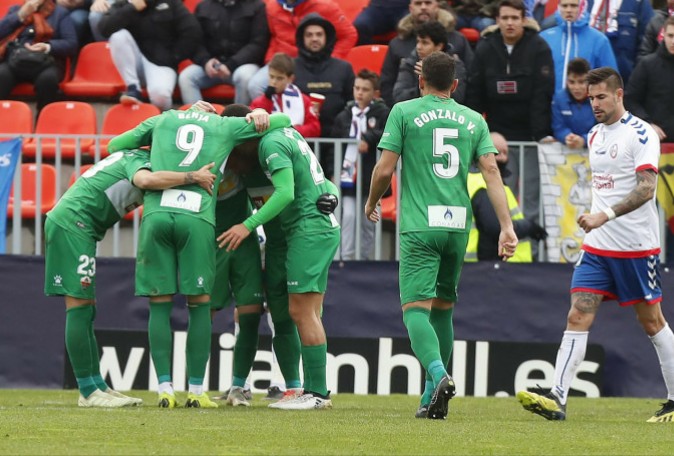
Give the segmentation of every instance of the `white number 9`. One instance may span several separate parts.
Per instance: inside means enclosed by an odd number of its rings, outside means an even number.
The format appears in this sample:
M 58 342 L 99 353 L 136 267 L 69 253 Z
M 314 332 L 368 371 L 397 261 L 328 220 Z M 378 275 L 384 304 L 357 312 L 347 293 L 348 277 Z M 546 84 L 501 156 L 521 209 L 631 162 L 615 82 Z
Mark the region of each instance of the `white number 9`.
M 203 145 L 204 135 L 203 127 L 193 124 L 187 124 L 182 126 L 177 130 L 176 139 L 176 147 L 181 150 L 187 153 L 187 155 L 178 166 L 190 166 L 197 157 L 200 152 Z

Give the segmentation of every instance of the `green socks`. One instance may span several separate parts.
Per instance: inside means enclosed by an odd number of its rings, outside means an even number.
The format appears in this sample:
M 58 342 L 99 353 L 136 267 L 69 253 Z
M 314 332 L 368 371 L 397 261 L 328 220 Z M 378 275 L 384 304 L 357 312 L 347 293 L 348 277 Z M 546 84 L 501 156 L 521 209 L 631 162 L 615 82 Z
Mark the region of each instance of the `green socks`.
M 323 344 L 314 346 L 302 346 L 301 350 L 305 373 L 305 384 L 304 389 L 324 396 L 328 395 L 326 380 L 327 348 L 327 344 Z
M 98 388 L 92 378 L 92 370 L 91 352 L 89 333 L 94 313 L 94 307 L 93 304 L 66 309 L 65 340 L 66 347 L 72 368 L 81 394 L 86 398 Z
M 423 366 L 433 379 L 434 383 L 438 382 L 446 372 L 441 358 L 440 349 L 438 338 L 430 321 L 430 311 L 422 308 L 410 308 L 403 312 L 403 320 L 408 332 L 413 351 Z
M 257 313 L 239 313 L 239 330 L 234 349 L 233 366 L 233 375 L 234 377 L 233 386 L 245 387 L 245 381 L 250 372 L 254 362 L 258 345 L 258 331 L 261 314 Z
M 286 383 L 286 388 L 296 388 L 300 387 L 299 366 L 301 350 L 301 345 L 299 336 L 296 325 L 291 319 L 279 322 L 274 322 L 274 331 L 273 346 L 281 372 Z
M 206 367 L 210 354 L 211 346 L 211 342 L 212 324 L 210 315 L 211 303 L 209 300 L 208 302 L 196 304 L 188 304 L 189 316 L 189 320 L 186 345 L 186 356 L 188 376 L 189 385 L 199 385 L 203 384 Z
M 167 382 L 171 382 L 171 371 L 172 333 L 170 319 L 173 302 L 152 302 L 150 305 L 150 310 L 148 326 L 148 332 L 151 356 L 159 383 Z
M 453 308 L 444 310 L 432 308 L 430 314 L 430 322 L 435 332 L 438 339 L 440 351 L 440 356 L 444 366 L 447 366 L 452 353 L 454 340 L 453 321 Z
M 105 392 L 109 389 L 109 387 L 100 374 L 100 363 L 99 346 L 98 346 L 94 330 L 94 322 L 96 315 L 96 306 L 93 306 L 93 312 L 89 329 L 89 337 L 91 353 L 91 369 L 92 377 L 98 389 Z

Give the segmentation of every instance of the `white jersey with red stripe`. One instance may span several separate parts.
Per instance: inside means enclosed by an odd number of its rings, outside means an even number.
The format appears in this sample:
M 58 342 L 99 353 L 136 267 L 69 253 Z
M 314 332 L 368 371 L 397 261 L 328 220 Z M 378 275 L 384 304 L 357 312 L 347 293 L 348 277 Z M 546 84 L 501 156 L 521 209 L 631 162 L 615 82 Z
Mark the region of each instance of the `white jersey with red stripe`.
M 651 169 L 657 173 L 660 153 L 660 144 L 658 136 L 648 123 L 626 111 L 620 120 L 610 125 L 599 123 L 588 132 L 589 157 L 592 174 L 592 206 L 591 213 L 597 213 L 622 201 L 637 185 L 636 172 Z M 625 258 L 638 258 L 660 253 L 660 247 L 658 214 L 655 197 L 633 211 L 619 217 L 588 233 L 584 239 L 583 249 L 596 255 Z

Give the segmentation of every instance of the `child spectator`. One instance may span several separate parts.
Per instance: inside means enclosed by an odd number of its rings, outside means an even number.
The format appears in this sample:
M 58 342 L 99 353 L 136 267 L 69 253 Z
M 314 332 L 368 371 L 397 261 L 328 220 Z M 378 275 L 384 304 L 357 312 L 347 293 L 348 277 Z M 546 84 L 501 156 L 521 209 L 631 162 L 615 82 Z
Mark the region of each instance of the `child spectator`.
M 372 71 L 363 68 L 356 76 L 353 87 L 354 101 L 349 102 L 345 108 L 337 116 L 334 123 L 331 136 L 337 138 L 356 138 L 359 143 L 348 145 L 344 156 L 342 174 L 342 233 L 341 258 L 345 260 L 355 259 L 356 234 L 356 211 L 362 211 L 362 207 L 356 206 L 356 171 L 361 174 L 362 195 L 365 200 L 369 192 L 370 179 L 376 160 L 376 148 L 382 134 L 390 110 L 380 98 L 380 77 Z M 361 222 L 360 259 L 368 259 L 372 256 L 374 245 L 375 224 L 363 216 Z M 359 152 L 361 156 L 361 169 L 355 170 Z
M 575 58 L 569 62 L 567 71 L 566 88 L 557 90 L 552 103 L 552 128 L 555 139 L 570 148 L 575 149 L 586 147 L 587 141 L 587 133 L 596 123 L 588 97 L 586 76 L 590 70 L 589 62 L 582 58 Z
M 276 53 L 268 63 L 269 85 L 264 94 L 252 101 L 251 108 L 261 108 L 270 113 L 283 112 L 289 116 L 294 127 L 305 137 L 319 137 L 321 132 L 319 119 L 311 108 L 311 100 L 307 95 L 302 93 L 298 87 L 293 84 L 295 73 L 295 63 L 286 53 Z

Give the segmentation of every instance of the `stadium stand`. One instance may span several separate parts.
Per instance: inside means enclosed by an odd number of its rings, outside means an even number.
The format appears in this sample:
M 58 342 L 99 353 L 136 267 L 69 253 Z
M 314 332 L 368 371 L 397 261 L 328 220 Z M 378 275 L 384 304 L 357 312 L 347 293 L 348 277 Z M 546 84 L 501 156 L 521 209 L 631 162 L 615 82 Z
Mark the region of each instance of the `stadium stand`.
M 61 85 L 67 97 L 113 97 L 118 95 L 125 87 L 124 81 L 113 63 L 110 53 L 108 42 L 96 42 L 87 44 L 81 50 L 77 62 L 73 79 Z
M 33 163 L 23 163 L 21 166 L 21 200 L 19 204 L 20 214 L 23 219 L 30 219 L 35 218 L 38 209 L 36 198 L 36 183 L 38 171 L 38 166 Z M 57 201 L 56 176 L 57 176 L 56 168 L 51 165 L 43 163 L 40 168 L 41 170 L 41 191 L 39 211 L 43 214 L 45 214 L 54 207 Z M 10 193 L 8 208 L 8 218 L 13 217 L 15 204 L 14 197 L 14 187 Z
M 217 113 L 221 115 L 226 106 L 221 104 L 215 103 L 211 103 L 211 105 L 215 108 Z M 187 104 L 180 106 L 179 110 L 185 110 L 189 109 L 192 105 L 188 104 Z M 209 100 L 209 98 L 205 97 L 206 100 Z
M 34 134 L 41 135 L 90 135 L 90 137 L 80 138 L 60 138 L 61 157 L 71 159 L 75 157 L 78 144 L 81 151 L 88 151 L 94 142 L 93 135 L 96 134 L 97 124 L 95 111 L 91 104 L 83 102 L 64 101 L 49 104 L 39 113 Z M 57 139 L 53 137 L 43 137 L 41 138 L 34 138 L 25 143 L 23 147 L 23 155 L 30 157 L 36 157 L 38 142 L 41 146 L 42 157 L 53 159 L 56 155 L 56 147 Z
M 106 111 L 100 133 L 103 136 L 109 135 L 114 136 L 133 128 L 143 121 L 150 117 L 161 114 L 160 109 L 151 104 L 145 103 L 133 104 L 129 105 L 119 104 L 114 105 Z M 100 138 L 98 145 L 100 149 L 100 157 L 102 158 L 108 155 L 107 150 L 107 145 L 110 138 Z M 87 152 L 93 157 L 95 154 L 97 145 L 93 143 Z
M 69 188 L 74 184 L 78 177 L 85 173 L 85 172 L 93 166 L 95 165 L 91 164 L 88 164 L 86 165 L 82 165 L 80 168 L 79 176 L 74 169 L 73 172 L 72 172 L 68 182 L 68 188 Z
M 351 49 L 346 59 L 352 65 L 353 69 L 356 74 L 363 69 L 368 69 L 375 72 L 380 75 L 384 60 L 388 49 L 388 45 L 366 45 L 356 46 Z
M 33 133 L 33 114 L 29 105 L 25 102 L 10 100 L 2 100 L 0 103 L 0 125 L 2 125 L 0 137 L 0 140 L 6 140 L 16 135 Z
M 341 8 L 349 21 L 353 23 L 356 18 L 364 8 L 368 5 L 369 1 L 367 0 L 343 0 L 338 3 Z

